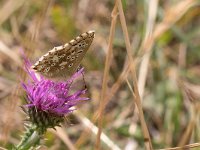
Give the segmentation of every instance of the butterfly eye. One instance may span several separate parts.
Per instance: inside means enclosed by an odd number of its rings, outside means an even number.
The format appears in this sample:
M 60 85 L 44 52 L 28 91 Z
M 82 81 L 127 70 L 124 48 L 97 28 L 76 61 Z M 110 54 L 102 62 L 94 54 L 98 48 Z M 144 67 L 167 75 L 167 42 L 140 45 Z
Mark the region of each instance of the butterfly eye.
M 73 63 L 72 63 L 67 67 L 72 67 L 73 65 Z
M 60 69 L 64 69 L 64 66 L 61 66 Z
M 85 43 L 82 43 L 82 47 L 85 47 Z
M 86 45 L 86 42 L 84 41 L 78 44 L 79 49 L 80 48 L 83 47 L 83 49 Z
M 75 54 L 75 50 L 74 49 L 71 53 L 71 55 L 74 55 Z
M 77 53 L 79 54 L 83 52 L 83 50 L 79 50 Z
M 55 66 L 55 63 L 52 63 L 51 66 Z
M 52 59 L 53 62 L 58 62 L 59 61 L 59 57 L 56 55 L 54 55 Z
M 72 61 L 76 58 L 74 56 L 70 59 Z
M 47 67 L 45 70 L 45 72 L 48 72 L 50 69 L 50 67 Z
M 44 65 L 40 65 L 37 70 L 41 71 L 44 67 Z
M 70 59 L 71 56 L 67 56 L 67 59 Z

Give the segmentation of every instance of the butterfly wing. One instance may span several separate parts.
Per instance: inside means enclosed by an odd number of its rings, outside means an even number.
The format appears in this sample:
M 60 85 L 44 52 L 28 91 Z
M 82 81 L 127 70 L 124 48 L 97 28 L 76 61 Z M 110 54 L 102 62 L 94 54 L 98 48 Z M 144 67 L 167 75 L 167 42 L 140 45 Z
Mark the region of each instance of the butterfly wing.
M 76 70 L 80 64 L 83 58 L 90 46 L 93 40 L 95 32 L 93 31 L 89 31 L 84 33 L 62 46 L 59 46 L 54 48 L 40 58 L 32 67 L 34 70 L 38 72 L 44 76 L 48 78 L 60 78 L 68 76 L 73 74 Z

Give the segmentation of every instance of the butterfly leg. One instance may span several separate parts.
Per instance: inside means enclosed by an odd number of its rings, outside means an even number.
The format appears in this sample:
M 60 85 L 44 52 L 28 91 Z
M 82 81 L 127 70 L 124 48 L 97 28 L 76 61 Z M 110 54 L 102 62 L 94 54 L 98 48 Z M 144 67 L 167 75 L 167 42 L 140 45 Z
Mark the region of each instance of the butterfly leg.
M 84 85 L 84 89 L 87 89 L 87 86 L 85 81 L 84 74 L 81 72 L 83 79 Z M 82 67 L 80 64 L 79 67 L 78 66 L 77 71 L 79 71 Z
M 84 84 L 84 89 L 87 89 L 87 86 L 85 80 L 84 75 L 85 74 L 81 73 L 83 78 Z

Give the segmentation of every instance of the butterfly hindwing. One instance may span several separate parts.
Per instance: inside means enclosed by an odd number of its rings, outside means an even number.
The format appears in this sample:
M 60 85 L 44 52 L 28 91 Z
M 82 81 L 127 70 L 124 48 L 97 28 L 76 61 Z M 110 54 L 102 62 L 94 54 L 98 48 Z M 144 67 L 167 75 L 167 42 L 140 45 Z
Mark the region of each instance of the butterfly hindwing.
M 38 72 L 44 76 L 48 78 L 60 78 L 68 76 L 73 74 L 76 70 L 80 64 L 83 58 L 90 46 L 93 40 L 94 36 L 94 31 L 89 31 L 85 33 L 84 33 L 62 46 L 55 47 L 46 54 L 41 57 L 32 67 L 34 70 Z

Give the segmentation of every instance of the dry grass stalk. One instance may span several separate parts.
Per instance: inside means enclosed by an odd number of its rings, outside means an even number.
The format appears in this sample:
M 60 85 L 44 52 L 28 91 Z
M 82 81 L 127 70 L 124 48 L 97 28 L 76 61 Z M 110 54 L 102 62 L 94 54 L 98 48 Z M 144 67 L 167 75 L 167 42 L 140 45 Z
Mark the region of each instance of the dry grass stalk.
M 159 38 L 161 34 L 162 34 L 167 30 L 177 21 L 186 13 L 189 9 L 197 4 L 198 4 L 198 0 L 185 0 L 181 1 L 177 4 L 166 10 L 166 15 L 164 17 L 163 21 L 155 26 L 155 30 L 153 34 L 153 38 L 155 39 Z
M 104 72 L 102 88 L 100 102 L 100 110 L 99 115 L 100 113 L 98 120 L 98 131 L 96 141 L 96 146 L 95 144 L 96 150 L 100 150 L 100 140 L 102 129 L 102 124 L 103 114 L 105 103 L 105 99 L 107 92 L 106 94 L 107 88 L 107 83 L 109 75 L 109 71 L 111 62 L 112 52 L 113 40 L 115 31 L 115 27 L 117 18 L 117 4 L 116 2 L 112 12 L 112 19 L 110 31 L 108 47 L 108 53 L 106 57 L 105 67 Z
M 87 117 L 85 117 L 80 111 L 76 111 L 75 114 L 77 118 L 81 121 L 84 126 L 90 130 L 90 132 L 91 132 L 95 135 L 97 135 L 98 131 L 97 125 L 96 127 Z M 102 141 L 111 149 L 116 150 L 120 150 L 120 148 L 108 137 L 110 136 L 107 136 L 103 131 L 100 138 L 101 138 L 101 142 Z M 88 135 L 85 135 L 86 138 Z
M 103 107 L 105 108 L 107 104 L 111 101 L 112 98 L 116 93 L 123 82 L 126 78 L 130 70 L 130 65 L 126 65 L 128 66 L 125 66 L 122 72 L 117 80 L 112 86 L 109 92 L 109 95 L 106 96 L 104 105 Z M 86 140 L 87 138 L 85 137 L 88 137 L 88 129 L 87 129 L 85 130 L 84 130 L 79 138 L 76 143 L 76 147 L 80 147 Z M 96 122 L 100 114 L 99 115 L 100 111 L 100 107 L 94 114 L 92 118 L 92 122 Z
M 140 66 L 139 77 L 139 81 L 138 85 L 141 98 L 143 97 L 143 93 L 146 81 L 148 66 L 151 54 L 151 51 L 156 39 L 157 39 L 177 21 L 186 13 L 189 9 L 197 4 L 197 1 L 195 0 L 183 0 L 185 1 L 181 1 L 176 5 L 171 8 L 166 10 L 166 14 L 162 22 L 157 24 L 155 27 L 155 29 L 152 35 L 148 33 L 151 33 L 151 31 L 148 31 L 153 29 L 147 28 L 150 29 L 145 32 L 147 32 L 144 40 L 141 46 L 140 51 L 141 51 L 145 54 Z M 152 27 L 153 25 L 149 26 Z M 152 24 L 154 24 L 153 21 Z M 175 16 L 177 17 L 174 17 Z
M 158 149 L 161 150 L 178 150 L 189 149 L 193 148 L 200 147 L 200 143 L 195 143 L 191 144 L 185 145 L 181 147 L 176 147 L 170 148 Z
M 56 127 L 56 131 L 52 129 L 51 131 L 61 139 L 70 150 L 77 150 L 74 146 L 74 145 L 70 139 L 69 138 L 64 129 L 59 127 Z
M 10 0 L 9 1 L 5 1 L 7 2 L 1 7 L 3 8 L 0 8 L 0 27 L 1 25 L 1 24 L 5 22 L 10 16 L 24 4 L 26 0 L 20 0 L 16 1 Z
M 6 113 L 5 111 L 6 119 L 3 125 L 2 126 L 2 132 L 0 136 L 0 140 L 1 140 L 5 143 L 7 143 L 7 141 L 9 137 L 9 136 L 11 133 L 11 131 L 14 127 L 12 122 L 13 122 L 15 115 L 13 115 L 13 113 L 15 114 L 15 112 L 20 101 L 19 101 L 17 96 L 19 91 L 19 87 L 15 88 L 14 90 L 8 98 L 9 108 L 8 106 Z
M 185 131 L 181 137 L 182 137 L 178 144 L 179 147 L 181 147 L 190 142 L 192 136 L 192 132 L 193 133 L 196 126 L 198 126 L 198 121 L 200 110 L 199 112 L 200 105 L 198 99 L 197 101 L 198 97 L 197 99 L 195 92 L 190 89 L 189 90 L 187 86 L 186 86 L 187 84 L 183 82 L 185 81 L 179 80 L 179 82 L 178 82 L 180 87 L 183 91 L 184 95 L 186 96 L 189 101 L 191 105 L 189 106 L 192 106 L 188 108 L 190 108 L 190 114 L 191 118 L 189 122 Z
M 8 150 L 2 147 L 0 147 L 0 150 Z
M 22 63 L 18 55 L 14 52 L 4 43 L 2 42 L 4 41 L 0 41 L 0 52 L 1 52 L 9 58 L 12 59 L 17 66 L 22 66 Z
M 103 108 L 105 108 L 108 103 L 109 103 L 112 98 L 116 93 L 123 82 L 126 78 L 130 70 L 131 66 L 130 65 L 126 65 L 128 66 L 125 66 L 124 70 L 123 70 L 118 79 L 112 86 L 109 92 L 105 98 L 105 102 Z M 100 107 L 95 114 L 96 117 L 94 118 L 99 118 L 100 114 L 99 113 L 101 112 Z
M 151 41 L 152 42 L 151 45 L 153 45 L 152 35 L 154 27 L 156 17 L 157 13 L 158 4 L 158 0 L 151 0 L 153 1 L 149 1 L 147 24 L 146 25 L 146 30 L 144 39 L 142 43 L 142 45 L 146 44 L 147 41 Z M 138 87 L 141 99 L 142 101 L 143 99 L 144 91 L 148 69 L 149 61 L 151 54 L 150 52 L 146 52 L 144 56 L 141 63 L 139 70 L 138 83 Z M 148 50 L 149 50 L 153 47 L 150 46 Z M 141 49 L 140 50 L 141 52 Z
M 152 149 L 152 145 L 151 140 L 146 123 L 145 121 L 143 112 L 142 107 L 141 101 L 137 85 L 137 79 L 135 69 L 134 62 L 131 53 L 131 47 L 129 38 L 128 33 L 126 22 L 124 15 L 123 9 L 122 6 L 121 0 L 117 0 L 118 8 L 119 12 L 120 20 L 122 27 L 122 28 L 124 35 L 125 42 L 128 56 L 129 62 L 132 66 L 131 69 L 131 73 L 133 80 L 134 89 L 134 93 L 136 97 L 134 100 L 134 101 L 136 104 L 139 112 L 139 116 L 143 133 L 145 142 L 145 145 L 147 150 Z
M 47 3 L 44 3 L 44 8 L 40 15 L 38 16 L 37 21 L 35 25 L 33 33 L 32 32 L 30 41 L 25 41 L 26 44 L 26 42 L 29 43 L 24 45 L 27 45 L 27 49 L 29 50 L 27 54 L 27 56 L 31 56 L 33 54 L 35 47 L 36 44 L 38 39 L 38 35 L 40 31 L 44 21 L 54 1 L 55 0 L 48 0 Z M 30 42 L 31 40 L 31 43 L 35 43 L 33 44 L 29 44 Z
M 196 110 L 194 104 L 192 108 L 191 106 L 192 111 L 191 109 L 192 113 L 192 116 L 183 135 L 180 137 L 182 137 L 179 142 L 178 145 L 180 147 L 184 146 L 185 144 L 189 143 L 189 142 L 191 139 L 192 134 L 194 130 L 197 120 L 199 114 L 197 108 Z M 197 104 L 198 108 L 199 110 L 199 107 Z

